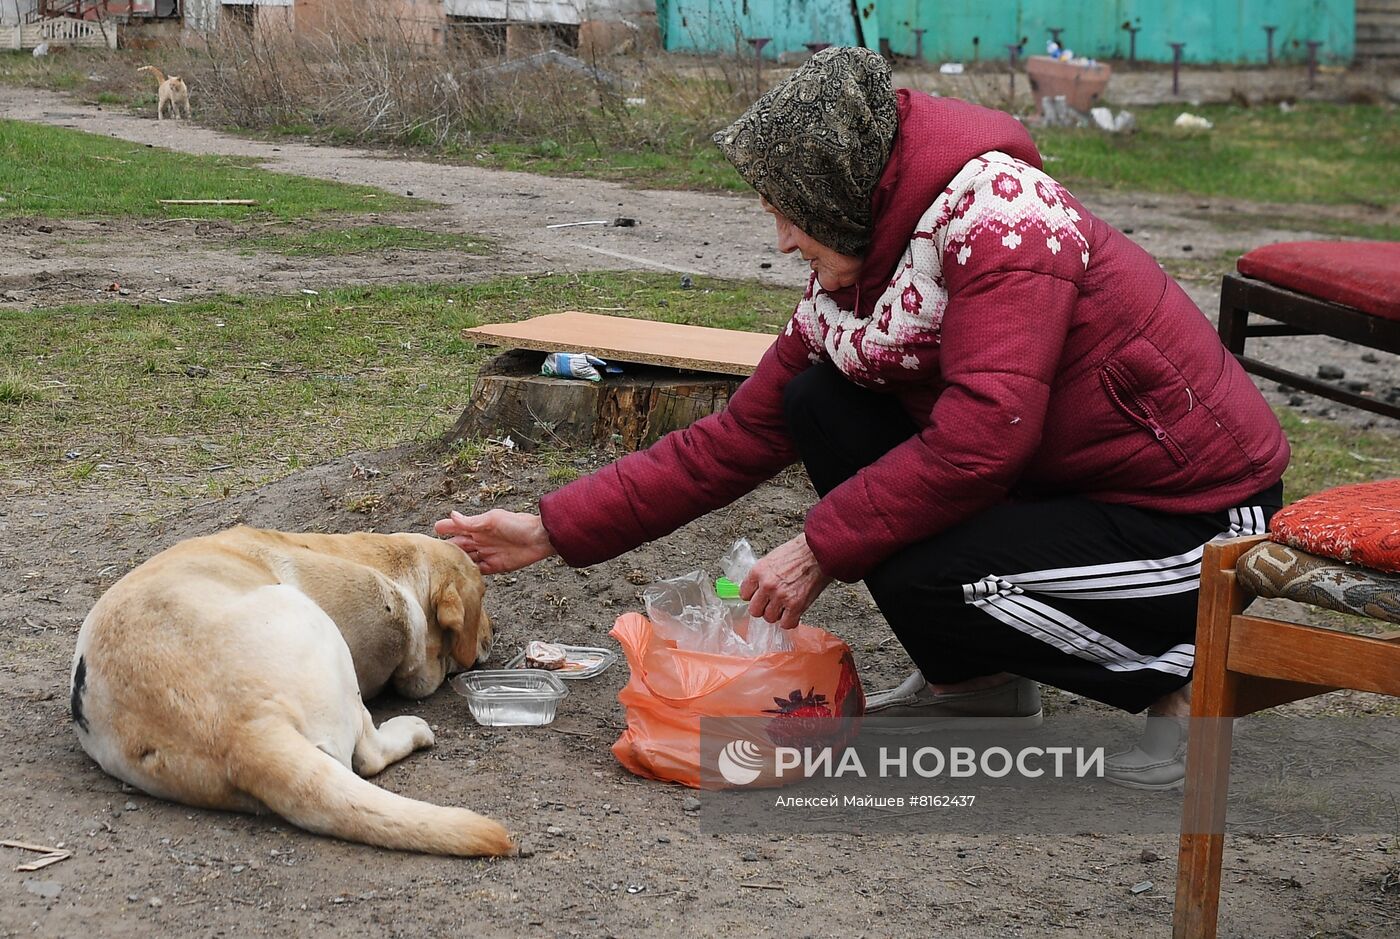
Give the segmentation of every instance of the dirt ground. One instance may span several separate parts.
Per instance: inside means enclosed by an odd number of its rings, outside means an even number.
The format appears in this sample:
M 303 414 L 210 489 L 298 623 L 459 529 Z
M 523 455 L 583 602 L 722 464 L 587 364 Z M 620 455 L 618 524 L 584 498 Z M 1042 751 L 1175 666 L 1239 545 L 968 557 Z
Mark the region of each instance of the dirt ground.
M 528 509 L 550 486 L 543 468 L 511 453 L 493 452 L 472 470 L 446 471 L 440 453 L 399 450 L 351 456 L 230 499 L 194 504 L 166 502 L 145 489 L 81 487 L 58 493 L 30 480 L 0 480 L 0 696 L 9 718 L 0 730 L 0 838 L 66 846 L 75 856 L 37 873 L 12 873 L 20 853 L 0 848 L 0 935 L 340 935 L 441 936 L 466 927 L 477 935 L 785 935 L 899 936 L 935 931 L 956 937 L 1168 935 L 1176 854 L 1174 836 L 869 835 L 717 836 L 702 831 L 706 803 L 692 811 L 689 791 L 635 779 L 619 768 L 608 749 L 624 725 L 616 694 L 626 678 L 625 665 L 572 687 L 555 724 L 541 729 L 485 729 L 472 723 L 461 700 L 446 688 L 424 702 L 380 700 L 376 717 L 416 712 L 437 727 L 438 745 L 389 769 L 378 781 L 394 791 L 490 813 L 518 835 L 527 856 L 498 862 L 447 860 L 384 852 L 307 835 L 277 820 L 197 811 L 147 798 L 103 775 L 79 749 L 68 722 L 68 669 L 78 625 L 99 594 L 138 562 L 178 540 L 241 522 L 282 529 L 424 531 L 450 507 Z M 243 257 L 210 244 L 231 233 L 180 223 L 5 222 L 0 260 L 0 301 L 22 309 L 96 298 L 115 279 L 141 298 L 252 289 L 272 291 L 349 282 L 477 278 L 515 271 L 642 267 L 798 285 L 802 266 L 777 254 L 753 200 L 691 193 L 633 191 L 617 185 L 442 166 L 337 148 L 262 143 L 86 107 L 49 93 L 0 88 L 0 115 L 57 123 L 192 152 L 261 155 L 272 169 L 409 191 L 444 205 L 405 223 L 497 238 L 497 254 L 480 259 L 438 254 L 320 259 Z M 599 644 L 617 614 L 640 607 L 635 583 L 713 564 L 721 546 L 743 533 L 762 551 L 795 534 L 813 495 L 799 474 L 789 473 L 734 505 L 617 561 L 579 572 L 551 563 L 493 580 L 488 595 L 502 658 L 533 637 Z M 1385 889 L 1400 851 L 1393 833 L 1374 837 L 1232 837 L 1225 855 L 1222 935 L 1260 937 L 1379 937 L 1400 935 L 1400 892 Z M 1247 227 L 1259 208 L 1181 199 L 1083 194 L 1087 202 L 1168 264 L 1224 254 L 1307 233 Z M 825 593 L 809 617 L 850 641 L 868 688 L 902 677 L 909 665 L 861 588 L 836 585 Z M 1302 366 L 1332 362 L 1381 389 L 1400 381 L 1385 363 L 1365 363 L 1353 349 L 1296 341 L 1275 351 Z M 637 229 L 545 229 L 548 223 L 619 215 L 639 218 Z M 1218 272 L 1185 282 L 1204 310 L 1215 307 Z M 1368 707 L 1365 696 L 1338 692 L 1320 706 L 1344 712 Z M 1084 703 L 1047 690 L 1046 709 L 1063 712 Z M 373 480 L 351 478 L 355 462 L 382 470 Z M 371 517 L 344 508 L 376 502 L 378 498 Z M 601 457 L 579 455 L 581 471 Z M 1338 408 L 1338 419 L 1369 421 Z

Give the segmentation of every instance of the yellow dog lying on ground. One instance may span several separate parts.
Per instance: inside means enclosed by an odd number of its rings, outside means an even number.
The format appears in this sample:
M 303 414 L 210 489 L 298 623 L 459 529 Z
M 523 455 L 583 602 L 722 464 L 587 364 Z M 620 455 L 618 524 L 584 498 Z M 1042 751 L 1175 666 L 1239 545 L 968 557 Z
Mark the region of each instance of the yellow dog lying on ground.
M 419 534 L 291 534 L 240 527 L 178 544 L 134 569 L 101 597 L 80 630 L 72 673 L 72 715 L 82 747 L 106 772 L 154 796 L 202 807 L 253 812 L 270 810 L 307 830 L 382 847 L 451 855 L 504 855 L 514 847 L 500 824 L 466 809 L 441 807 L 393 794 L 362 779 L 434 741 L 429 726 L 418 716 L 396 716 L 376 728 L 363 702 L 389 684 L 406 697 L 421 698 L 437 690 L 454 664 L 466 668 L 489 653 L 492 626 L 481 605 L 484 584 L 474 564 L 456 546 Z

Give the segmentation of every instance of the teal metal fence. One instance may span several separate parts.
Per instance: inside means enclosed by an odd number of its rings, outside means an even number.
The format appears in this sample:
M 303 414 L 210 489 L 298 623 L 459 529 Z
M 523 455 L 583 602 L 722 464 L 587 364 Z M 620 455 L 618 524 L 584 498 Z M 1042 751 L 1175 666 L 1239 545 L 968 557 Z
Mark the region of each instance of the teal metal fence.
M 807 43 L 822 42 L 835 45 L 860 45 L 862 38 L 856 30 L 856 17 L 851 1 L 823 0 L 657 0 L 657 13 L 665 47 L 669 50 L 717 52 L 750 51 L 747 39 L 767 36 L 771 41 L 762 52 L 767 58 L 788 52 L 805 52 Z M 879 48 L 877 36 L 875 42 L 865 42 L 872 48 Z
M 923 58 L 933 62 L 1007 59 L 1007 44 L 1024 43 L 1024 54 L 1042 54 L 1052 27 L 1062 29 L 1062 43 L 1078 53 L 1099 59 L 1128 59 L 1131 40 L 1140 61 L 1170 62 L 1173 42 L 1183 43 L 1183 61 L 1195 64 L 1264 64 L 1268 55 L 1270 25 L 1275 61 L 1306 62 L 1308 41 L 1319 42 L 1320 62 L 1350 62 L 1355 51 L 1355 0 L 952 0 L 656 0 L 666 49 L 689 51 L 752 52 L 746 40 L 766 36 L 765 57 L 806 52 L 810 43 L 859 44 L 878 50 L 882 38 L 893 53 L 912 57 L 919 46 L 915 31 L 922 29 Z

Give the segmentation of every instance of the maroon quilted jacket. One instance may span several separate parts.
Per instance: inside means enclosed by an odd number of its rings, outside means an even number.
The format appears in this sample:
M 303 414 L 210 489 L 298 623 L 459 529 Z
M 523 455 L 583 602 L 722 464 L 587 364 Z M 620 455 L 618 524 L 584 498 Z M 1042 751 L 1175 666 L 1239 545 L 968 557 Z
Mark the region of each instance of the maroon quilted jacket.
M 1177 513 L 1223 510 L 1276 483 L 1290 458 L 1287 442 L 1272 411 L 1195 305 L 1144 250 L 1094 216 L 1041 169 L 1040 158 L 1024 129 L 1007 115 L 958 101 L 900 91 L 900 135 L 873 200 L 877 231 L 855 288 L 828 295 L 813 280 L 787 327 L 725 410 L 542 498 L 539 512 L 563 560 L 576 566 L 604 561 L 730 502 L 797 459 L 781 413 L 785 382 L 816 361 L 831 361 L 852 381 L 896 396 L 923 430 L 820 500 L 805 519 L 806 537 L 824 572 L 847 582 L 861 578 L 889 555 L 1005 500 L 1068 495 Z

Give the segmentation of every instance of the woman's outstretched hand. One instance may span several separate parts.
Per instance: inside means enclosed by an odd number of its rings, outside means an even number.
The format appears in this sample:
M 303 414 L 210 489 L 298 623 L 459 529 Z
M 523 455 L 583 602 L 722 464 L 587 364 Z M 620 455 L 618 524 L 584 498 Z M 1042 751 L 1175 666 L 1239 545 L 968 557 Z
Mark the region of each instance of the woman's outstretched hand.
M 476 563 L 483 574 L 495 574 L 517 570 L 557 553 L 539 516 L 529 513 L 517 513 L 495 509 L 469 517 L 453 510 L 449 517 L 435 522 L 435 532 L 460 548 Z
M 800 617 L 832 579 L 823 574 L 817 561 L 807 544 L 805 534 L 796 537 L 770 552 L 758 561 L 740 586 L 740 597 L 750 601 L 750 616 L 760 617 L 785 629 L 796 628 Z

